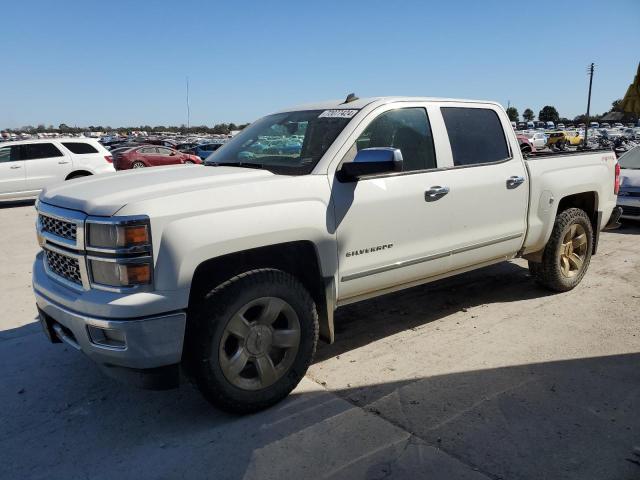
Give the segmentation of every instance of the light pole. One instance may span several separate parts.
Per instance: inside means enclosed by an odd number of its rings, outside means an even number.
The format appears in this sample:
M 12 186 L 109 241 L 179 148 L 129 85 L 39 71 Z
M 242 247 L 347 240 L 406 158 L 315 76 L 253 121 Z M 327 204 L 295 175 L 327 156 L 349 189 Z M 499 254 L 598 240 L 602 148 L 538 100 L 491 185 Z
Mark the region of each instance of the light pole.
M 588 72 L 590 79 L 589 83 L 588 98 L 587 110 L 586 117 L 585 128 L 584 149 L 588 148 L 587 139 L 588 141 L 588 131 L 590 116 L 590 105 L 591 99 L 592 85 L 594 70 L 595 65 L 592 62 L 588 68 Z

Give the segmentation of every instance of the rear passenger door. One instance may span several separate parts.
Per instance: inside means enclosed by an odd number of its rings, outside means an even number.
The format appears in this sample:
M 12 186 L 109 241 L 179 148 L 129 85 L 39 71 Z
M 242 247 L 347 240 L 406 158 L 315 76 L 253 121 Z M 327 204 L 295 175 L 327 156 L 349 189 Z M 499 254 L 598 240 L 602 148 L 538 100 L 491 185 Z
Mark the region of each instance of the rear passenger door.
M 523 243 L 526 225 L 529 191 L 527 172 L 519 151 L 512 151 L 509 144 L 515 144 L 515 134 L 508 123 L 505 115 L 499 116 L 496 110 L 488 106 L 475 106 L 471 104 L 441 104 L 439 109 L 449 141 L 452 163 L 442 181 L 449 192 L 441 202 L 451 214 L 448 237 L 451 251 L 451 269 L 455 270 L 491 261 L 510 258 L 519 251 Z
M 26 191 L 26 180 L 24 162 L 20 157 L 20 145 L 8 145 L 0 147 L 0 195 L 22 192 Z
M 27 190 L 39 190 L 52 183 L 63 181 L 71 171 L 73 167 L 70 155 L 64 153 L 57 146 L 52 143 L 46 142 L 38 142 L 40 143 L 22 144 L 22 158 L 25 162 Z

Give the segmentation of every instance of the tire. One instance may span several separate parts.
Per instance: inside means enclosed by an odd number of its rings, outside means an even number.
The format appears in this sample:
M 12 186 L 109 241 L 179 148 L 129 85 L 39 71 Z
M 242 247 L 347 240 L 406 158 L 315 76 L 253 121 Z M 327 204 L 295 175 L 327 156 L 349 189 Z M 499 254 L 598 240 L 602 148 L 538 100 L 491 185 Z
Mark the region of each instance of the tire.
M 131 168 L 134 169 L 141 168 L 145 168 L 146 166 L 143 162 L 139 161 L 134 161 Z
M 529 262 L 529 268 L 532 275 L 540 285 L 552 291 L 559 292 L 566 292 L 576 287 L 580 282 L 588 269 L 593 248 L 593 229 L 590 219 L 583 210 L 576 208 L 570 208 L 557 215 L 550 239 L 545 247 L 541 263 Z
M 234 413 L 249 413 L 259 411 L 275 404 L 287 396 L 303 378 L 313 358 L 317 344 L 319 327 L 316 307 L 308 292 L 296 278 L 285 272 L 273 269 L 258 269 L 241 274 L 217 286 L 190 310 L 185 352 L 185 366 L 188 374 L 208 401 L 220 409 Z M 276 334 L 281 343 L 282 348 L 276 345 Z
M 192 165 L 196 162 L 194 162 L 190 160 L 187 160 L 183 163 L 186 165 Z

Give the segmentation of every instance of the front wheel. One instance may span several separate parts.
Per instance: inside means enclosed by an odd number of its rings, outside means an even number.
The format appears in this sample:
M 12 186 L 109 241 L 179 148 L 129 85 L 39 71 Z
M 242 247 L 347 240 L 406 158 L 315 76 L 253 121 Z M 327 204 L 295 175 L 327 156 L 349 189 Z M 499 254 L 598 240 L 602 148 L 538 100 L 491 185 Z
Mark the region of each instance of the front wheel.
M 134 163 L 133 161 L 132 167 L 133 169 L 144 168 L 147 166 L 142 162 L 140 161 L 135 161 Z
M 576 208 L 570 208 L 557 215 L 551 236 L 544 250 L 541 263 L 530 262 L 529 267 L 531 273 L 539 284 L 552 291 L 563 292 L 573 289 L 578 285 L 586 273 L 589 265 L 593 247 L 593 229 L 590 219 L 583 210 Z
M 318 317 L 315 305 L 306 289 L 296 278 L 280 270 L 260 269 L 241 274 L 212 289 L 190 312 L 186 351 L 186 367 L 199 389 L 208 400 L 221 409 L 236 413 L 248 413 L 258 411 L 273 405 L 288 395 L 302 379 L 313 358 L 318 338 Z

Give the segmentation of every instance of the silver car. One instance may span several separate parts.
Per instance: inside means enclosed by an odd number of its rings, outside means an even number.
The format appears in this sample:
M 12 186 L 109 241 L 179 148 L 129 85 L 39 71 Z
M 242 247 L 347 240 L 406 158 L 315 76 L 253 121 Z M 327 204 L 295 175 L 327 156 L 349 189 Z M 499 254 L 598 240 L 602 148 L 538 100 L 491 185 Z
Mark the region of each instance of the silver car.
M 622 218 L 626 218 L 640 220 L 640 145 L 630 150 L 620 157 L 618 161 L 621 168 L 620 183 L 617 205 L 623 208 Z

